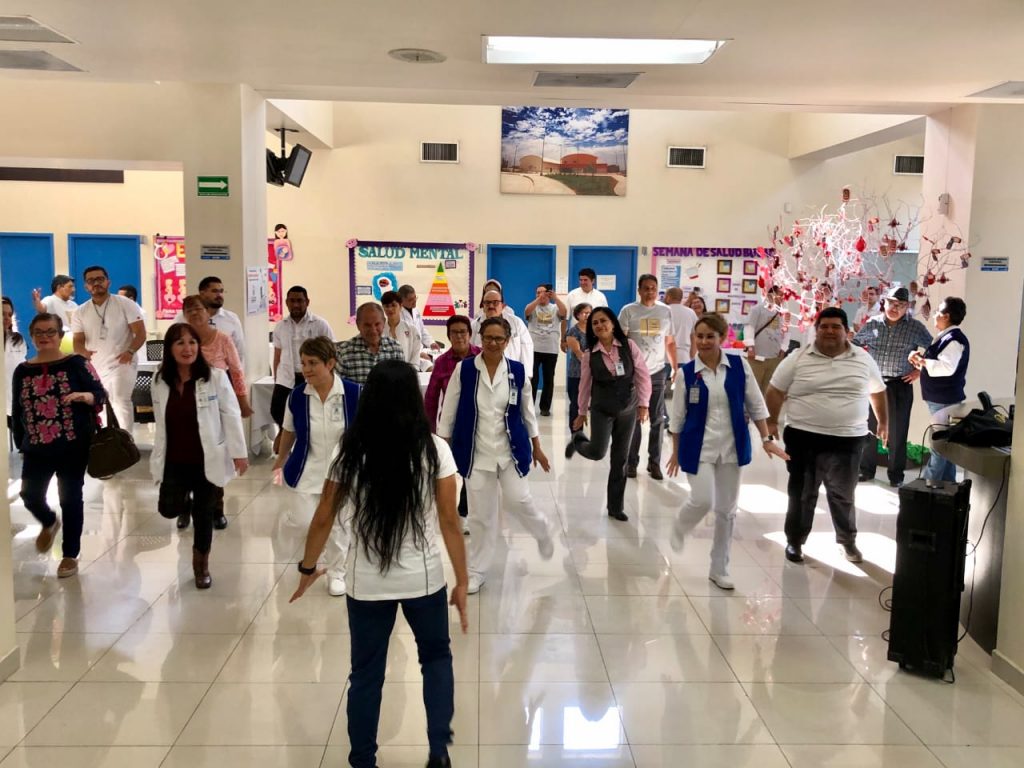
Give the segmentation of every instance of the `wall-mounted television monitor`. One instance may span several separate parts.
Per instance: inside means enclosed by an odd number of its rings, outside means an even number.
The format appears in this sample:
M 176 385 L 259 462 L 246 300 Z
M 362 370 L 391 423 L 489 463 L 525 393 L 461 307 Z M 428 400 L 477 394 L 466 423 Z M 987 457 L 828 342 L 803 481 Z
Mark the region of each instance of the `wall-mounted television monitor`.
M 311 158 L 311 151 L 300 144 L 295 144 L 285 164 L 283 171 L 283 181 L 298 188 L 301 184 Z

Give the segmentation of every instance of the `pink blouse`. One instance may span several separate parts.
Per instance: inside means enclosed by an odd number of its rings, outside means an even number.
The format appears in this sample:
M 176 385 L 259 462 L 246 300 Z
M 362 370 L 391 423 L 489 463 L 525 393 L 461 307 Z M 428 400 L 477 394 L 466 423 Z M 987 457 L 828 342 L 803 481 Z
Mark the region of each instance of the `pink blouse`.
M 581 362 L 581 371 L 578 400 L 579 414 L 586 414 L 589 410 L 592 389 L 591 360 L 591 354 L 595 351 L 602 355 L 605 366 L 609 372 L 614 372 L 619 359 L 620 341 L 614 340 L 611 350 L 606 349 L 599 341 L 594 348 L 586 351 Z M 651 378 L 642 353 L 637 346 L 631 339 L 627 339 L 631 351 L 634 368 L 633 380 L 636 391 L 638 406 L 648 407 L 652 390 Z
M 210 366 L 228 371 L 234 392 L 239 396 L 248 396 L 248 388 L 246 383 L 245 376 L 237 350 L 230 336 L 220 331 L 216 331 L 213 340 L 208 344 L 201 345 L 201 351 L 204 358 Z

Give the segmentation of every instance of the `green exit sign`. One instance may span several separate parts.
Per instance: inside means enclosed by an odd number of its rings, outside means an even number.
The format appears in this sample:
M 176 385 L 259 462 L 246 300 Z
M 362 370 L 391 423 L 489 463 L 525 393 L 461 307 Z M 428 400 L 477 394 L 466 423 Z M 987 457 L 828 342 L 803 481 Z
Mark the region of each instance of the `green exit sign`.
M 197 192 L 198 196 L 210 196 L 225 197 L 229 196 L 229 180 L 227 176 L 197 176 Z

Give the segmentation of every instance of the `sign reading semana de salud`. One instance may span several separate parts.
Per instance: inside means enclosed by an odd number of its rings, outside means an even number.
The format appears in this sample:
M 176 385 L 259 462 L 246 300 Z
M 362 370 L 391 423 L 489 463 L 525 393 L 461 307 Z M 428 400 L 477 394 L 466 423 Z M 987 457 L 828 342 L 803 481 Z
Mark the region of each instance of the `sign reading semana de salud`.
M 353 317 L 358 306 L 367 301 L 380 301 L 382 294 L 408 284 L 415 288 L 418 298 L 418 307 L 427 325 L 444 325 L 448 317 L 458 314 L 471 314 L 475 243 L 402 242 L 390 241 L 363 241 L 351 239 L 345 243 L 349 252 L 350 286 L 350 312 Z
M 201 197 L 207 196 L 222 197 L 229 197 L 229 178 L 226 176 L 197 176 L 197 195 Z

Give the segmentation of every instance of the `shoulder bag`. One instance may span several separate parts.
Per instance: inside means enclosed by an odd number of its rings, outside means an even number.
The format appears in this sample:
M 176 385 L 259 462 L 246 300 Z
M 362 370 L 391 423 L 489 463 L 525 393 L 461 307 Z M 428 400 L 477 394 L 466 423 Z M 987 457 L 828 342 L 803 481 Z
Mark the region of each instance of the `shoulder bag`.
M 133 466 L 140 460 L 140 453 L 130 433 L 120 427 L 108 400 L 106 406 L 107 426 L 99 428 L 93 436 L 90 444 L 87 471 L 90 476 L 99 479 L 106 479 Z

